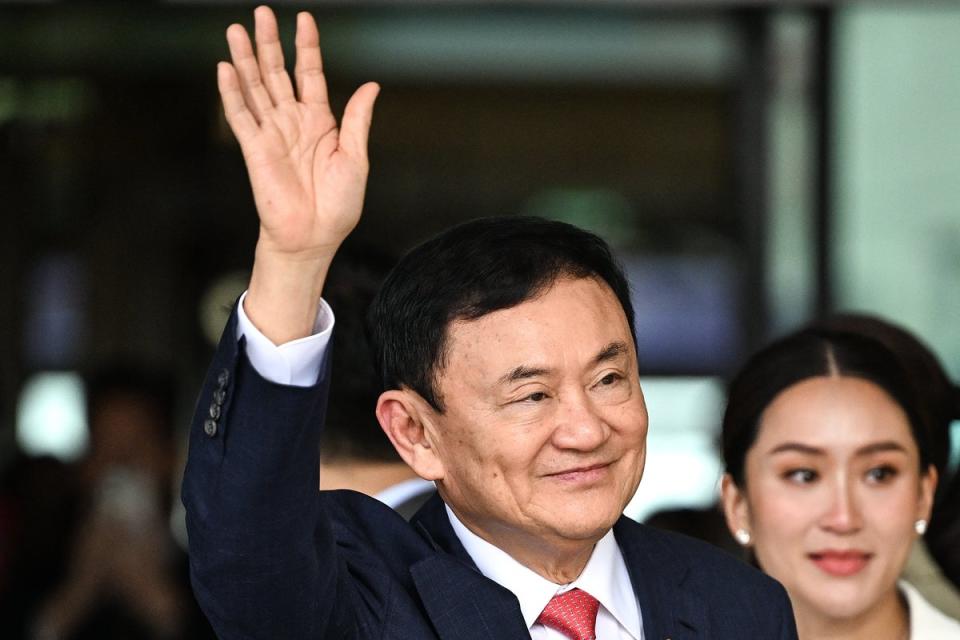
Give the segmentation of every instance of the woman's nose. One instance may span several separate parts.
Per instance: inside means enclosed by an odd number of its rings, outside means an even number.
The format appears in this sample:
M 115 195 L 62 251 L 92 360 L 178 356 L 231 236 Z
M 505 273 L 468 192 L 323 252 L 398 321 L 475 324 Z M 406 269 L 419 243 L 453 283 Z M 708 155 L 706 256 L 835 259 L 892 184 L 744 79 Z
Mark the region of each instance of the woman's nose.
M 829 502 L 821 520 L 821 526 L 825 529 L 841 534 L 855 533 L 862 527 L 862 519 L 857 497 L 854 488 L 846 478 L 835 480 L 829 488 L 830 494 Z

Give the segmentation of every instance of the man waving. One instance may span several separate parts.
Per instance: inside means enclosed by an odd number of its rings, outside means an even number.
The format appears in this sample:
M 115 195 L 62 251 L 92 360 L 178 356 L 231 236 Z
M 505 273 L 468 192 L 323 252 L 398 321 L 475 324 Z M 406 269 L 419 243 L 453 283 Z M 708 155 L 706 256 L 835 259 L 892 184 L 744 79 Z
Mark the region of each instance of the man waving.
M 560 639 L 796 638 L 787 595 L 776 582 L 704 544 L 644 527 L 621 516 L 643 475 L 647 427 L 628 284 L 603 240 L 570 225 L 533 218 L 490 218 L 455 227 L 410 251 L 388 277 L 370 310 L 368 330 L 384 390 L 374 410 L 383 430 L 405 462 L 421 477 L 435 482 L 439 493 L 408 523 L 378 502 L 351 491 L 317 491 L 318 443 L 330 375 L 325 366 L 334 314 L 320 298 L 332 256 L 360 218 L 368 165 L 365 146 L 378 86 L 365 84 L 350 98 L 339 130 L 327 103 L 316 25 L 307 13 L 297 16 L 296 92 L 284 68 L 275 18 L 269 8 L 256 9 L 256 53 L 244 29 L 234 24 L 227 33 L 233 64 L 221 63 L 217 76 L 227 118 L 243 149 L 261 222 L 251 285 L 231 318 L 206 379 L 191 432 L 190 453 L 184 484 L 194 590 L 213 627 L 223 638 Z

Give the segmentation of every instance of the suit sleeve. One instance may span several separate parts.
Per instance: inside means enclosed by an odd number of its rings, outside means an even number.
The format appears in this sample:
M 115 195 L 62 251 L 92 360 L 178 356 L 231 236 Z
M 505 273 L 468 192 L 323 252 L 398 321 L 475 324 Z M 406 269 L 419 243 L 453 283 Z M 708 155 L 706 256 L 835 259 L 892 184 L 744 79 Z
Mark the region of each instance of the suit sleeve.
M 338 558 L 331 528 L 322 510 L 318 482 L 319 455 L 318 440 L 326 405 L 329 376 L 327 356 L 316 384 L 310 387 L 291 387 L 270 382 L 261 377 L 245 357 L 244 339 L 236 340 L 237 315 L 234 310 L 208 372 L 191 425 L 188 459 L 181 493 L 187 514 L 191 580 L 198 602 L 220 638 L 270 638 L 349 637 L 351 596 L 343 567 Z
M 780 625 L 779 632 L 777 636 L 781 640 L 798 640 L 798 634 L 794 615 L 791 602 L 784 588 L 778 584 L 777 596 L 780 604 L 778 608 L 780 612 Z

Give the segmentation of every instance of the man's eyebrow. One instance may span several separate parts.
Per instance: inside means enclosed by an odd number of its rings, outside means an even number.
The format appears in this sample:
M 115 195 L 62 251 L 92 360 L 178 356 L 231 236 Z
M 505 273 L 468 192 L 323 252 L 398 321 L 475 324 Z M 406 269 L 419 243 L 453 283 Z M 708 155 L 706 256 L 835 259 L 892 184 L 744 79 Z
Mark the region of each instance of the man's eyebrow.
M 547 368 L 522 365 L 515 368 L 503 376 L 498 381 L 499 384 L 507 384 L 527 379 L 550 374 L 552 370 Z M 594 363 L 598 364 L 616 358 L 628 352 L 628 348 L 626 344 L 622 342 L 614 342 L 605 346 L 597 355 L 594 359 Z
M 626 344 L 622 342 L 612 342 L 603 348 L 594 359 L 594 363 L 597 364 L 614 359 L 629 352 Z
M 512 370 L 500 378 L 498 382 L 501 384 L 507 384 L 530 378 L 541 376 L 550 373 L 549 369 L 538 367 L 533 367 L 521 365 Z

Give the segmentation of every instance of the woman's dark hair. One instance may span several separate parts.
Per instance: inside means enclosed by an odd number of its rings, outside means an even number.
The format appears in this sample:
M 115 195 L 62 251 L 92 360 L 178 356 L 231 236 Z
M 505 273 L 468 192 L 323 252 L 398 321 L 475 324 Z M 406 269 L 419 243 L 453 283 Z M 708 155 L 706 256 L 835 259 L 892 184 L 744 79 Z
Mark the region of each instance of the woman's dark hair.
M 920 400 L 906 370 L 893 352 L 881 342 L 870 337 L 824 327 L 811 326 L 776 341 L 753 355 L 734 378 L 729 388 L 728 401 L 722 424 L 722 446 L 726 469 L 738 486 L 745 486 L 744 466 L 747 453 L 756 440 L 764 411 L 780 393 L 797 383 L 815 377 L 835 375 L 857 377 L 873 383 L 882 389 L 904 410 L 919 452 L 920 470 L 925 471 L 932 461 L 932 418 Z

